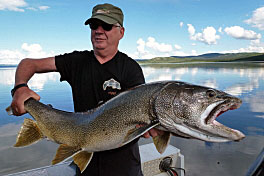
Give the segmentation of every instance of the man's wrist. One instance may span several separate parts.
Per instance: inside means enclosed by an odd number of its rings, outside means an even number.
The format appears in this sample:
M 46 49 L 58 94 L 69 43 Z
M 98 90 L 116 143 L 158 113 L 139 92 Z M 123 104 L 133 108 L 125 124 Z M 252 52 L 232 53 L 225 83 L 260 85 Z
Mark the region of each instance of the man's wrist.
M 19 84 L 14 87 L 11 91 L 11 96 L 13 97 L 17 89 L 21 88 L 22 87 L 28 87 L 27 83 L 21 83 L 23 84 Z

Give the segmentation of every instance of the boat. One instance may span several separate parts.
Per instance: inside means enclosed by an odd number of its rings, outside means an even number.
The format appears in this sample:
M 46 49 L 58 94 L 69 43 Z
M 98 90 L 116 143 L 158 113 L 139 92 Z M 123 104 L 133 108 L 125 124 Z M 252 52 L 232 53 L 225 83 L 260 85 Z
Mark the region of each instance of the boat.
M 246 175 L 247 176 L 264 176 L 264 147 L 258 156 L 255 161 L 250 167 Z
M 167 148 L 163 154 L 158 153 L 153 143 L 141 145 L 140 144 L 139 148 L 141 159 L 141 165 L 144 176 L 185 176 L 184 163 L 184 156 L 180 153 L 180 149 L 177 148 L 169 144 Z M 24 171 L 6 175 L 7 176 L 35 176 L 39 175 L 44 176 L 48 176 L 52 175 L 57 176 L 75 176 L 76 165 L 72 164 L 72 161 L 67 161 L 55 165 L 47 166 L 29 170 Z

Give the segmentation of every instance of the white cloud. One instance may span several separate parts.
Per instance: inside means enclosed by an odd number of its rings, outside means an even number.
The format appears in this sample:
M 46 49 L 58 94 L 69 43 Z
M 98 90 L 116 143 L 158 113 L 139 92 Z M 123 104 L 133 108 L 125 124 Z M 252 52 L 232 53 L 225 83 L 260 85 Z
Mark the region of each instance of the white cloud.
M 219 33 L 223 33 L 222 28 L 223 27 L 219 27 L 218 31 Z
M 50 8 L 49 6 L 39 6 L 38 8 L 41 10 L 46 10 Z
M 26 57 L 31 58 L 43 58 L 47 57 L 55 55 L 54 54 L 54 52 L 46 53 L 39 44 L 31 44 L 23 43 L 21 47 L 24 52 L 25 50 Z
M 264 46 L 254 46 L 250 45 L 250 46 L 243 48 L 231 50 L 222 51 L 222 53 L 250 53 L 255 52 L 260 53 L 264 53 Z
M 27 6 L 27 3 L 23 0 L 0 0 L 0 10 L 8 10 L 13 11 L 24 12 L 24 10 L 25 9 L 21 8 Z
M 43 49 L 42 48 L 39 44 L 32 44 L 30 45 L 26 43 L 23 43 L 21 47 L 23 50 L 31 53 L 34 52 L 39 52 Z
M 36 8 L 34 7 L 27 7 L 26 9 L 30 10 L 35 11 L 41 10 L 42 11 L 46 10 L 50 8 L 49 6 L 40 6 Z
M 237 39 L 255 40 L 256 40 L 261 38 L 261 34 L 257 34 L 257 33 L 251 30 L 246 30 L 243 28 L 239 26 L 234 26 L 230 27 L 226 27 L 224 30 L 227 34 Z
M 172 56 L 184 56 L 191 55 L 193 54 L 188 54 L 182 51 L 174 51 L 169 55 Z
M 152 37 L 148 37 L 148 41 L 146 42 L 146 46 L 155 50 L 159 52 L 165 52 L 163 53 L 170 52 L 172 51 L 172 46 L 170 44 L 160 43 L 156 42 L 155 38 Z
M 237 39 L 243 39 L 250 40 L 250 44 L 247 47 L 236 49 L 225 51 L 222 52 L 225 53 L 230 53 L 251 52 L 264 53 L 264 43 L 261 42 L 261 38 L 262 38 L 261 34 L 257 34 L 257 33 L 251 30 L 246 30 L 243 28 L 239 26 L 234 26 L 232 27 L 226 27 L 224 31 L 229 35 Z
M 21 51 L 17 50 L 0 50 L 0 64 L 17 64 L 21 59 L 25 57 L 25 56 Z
M 33 7 L 27 7 L 26 9 L 34 11 L 37 11 L 37 9 Z
M 0 10 L 7 10 L 11 11 L 24 12 L 25 10 L 25 9 L 34 11 L 41 10 L 41 11 L 46 10 L 51 7 L 47 6 L 40 6 L 36 8 L 37 7 L 28 7 L 27 1 L 26 3 L 25 0 L 0 0 Z
M 196 50 L 192 50 L 191 53 L 191 55 L 198 55 Z
M 244 21 L 248 24 L 251 24 L 252 26 L 257 28 L 261 30 L 264 30 L 264 7 L 262 7 L 257 9 L 253 12 L 253 16 L 249 19 Z
M 181 50 L 183 48 L 179 45 L 175 44 L 174 47 L 176 50 Z
M 139 40 L 138 38 L 137 45 L 138 43 L 137 50 L 139 53 L 144 53 L 145 51 L 145 42 L 141 37 Z
M 0 50 L 0 64 L 17 64 L 24 58 L 43 58 L 53 56 L 55 55 L 53 51 L 49 52 L 50 53 L 45 52 L 39 44 L 33 44 L 23 43 L 20 50 Z
M 241 47 L 240 52 L 253 52 L 264 53 L 264 47 L 262 46 L 263 47 L 259 46 L 250 46 L 246 48 L 242 48 Z
M 193 25 L 191 24 L 187 24 L 188 28 L 188 31 L 190 35 L 190 39 L 193 40 L 202 42 L 208 44 L 208 45 L 217 44 L 217 40 L 220 39 L 220 36 L 216 34 L 216 31 L 214 27 L 210 27 L 210 26 L 205 28 L 202 32 L 203 33 L 195 33 L 195 29 Z
M 182 22 L 180 22 L 180 27 L 183 27 L 184 23 Z
M 202 34 L 202 38 L 199 40 L 206 43 L 210 45 L 211 44 L 215 44 L 217 43 L 216 40 L 221 38 L 220 37 L 219 35 L 216 35 L 216 30 L 212 27 L 208 27 L 204 29 Z
M 191 36 L 193 36 L 195 33 L 195 28 L 191 25 L 193 24 L 187 24 L 188 28 L 188 31 Z
M 155 57 L 164 57 L 175 56 L 175 55 L 179 56 L 188 55 L 181 51 L 179 51 L 183 48 L 179 45 L 175 44 L 173 45 L 165 43 L 158 43 L 154 37 L 149 37 L 148 36 L 147 41 L 145 41 L 141 38 L 140 37 L 137 41 L 137 52 L 136 52 L 132 54 L 127 54 L 131 57 L 135 59 L 139 59 L 137 58 L 144 59 L 151 59 Z

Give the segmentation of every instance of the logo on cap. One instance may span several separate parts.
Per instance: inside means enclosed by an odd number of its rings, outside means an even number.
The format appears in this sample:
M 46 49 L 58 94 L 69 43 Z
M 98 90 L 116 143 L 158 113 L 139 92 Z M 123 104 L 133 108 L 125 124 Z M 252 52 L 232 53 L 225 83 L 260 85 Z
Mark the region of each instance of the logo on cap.
M 111 12 L 108 10 L 102 9 L 100 9 L 96 11 L 96 14 L 106 14 L 104 13 L 108 14 Z

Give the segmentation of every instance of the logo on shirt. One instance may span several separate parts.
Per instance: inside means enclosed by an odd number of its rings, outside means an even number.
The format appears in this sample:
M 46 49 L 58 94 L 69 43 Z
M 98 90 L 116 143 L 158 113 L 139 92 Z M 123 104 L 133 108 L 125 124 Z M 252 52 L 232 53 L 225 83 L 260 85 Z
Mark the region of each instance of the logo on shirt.
M 108 87 L 112 89 L 116 89 L 121 90 L 121 88 L 120 83 L 115 80 L 112 78 L 111 79 L 104 82 L 103 86 L 103 90 L 106 90 Z M 108 92 L 108 94 L 114 95 L 117 93 L 115 92 L 110 92 L 112 91 Z

